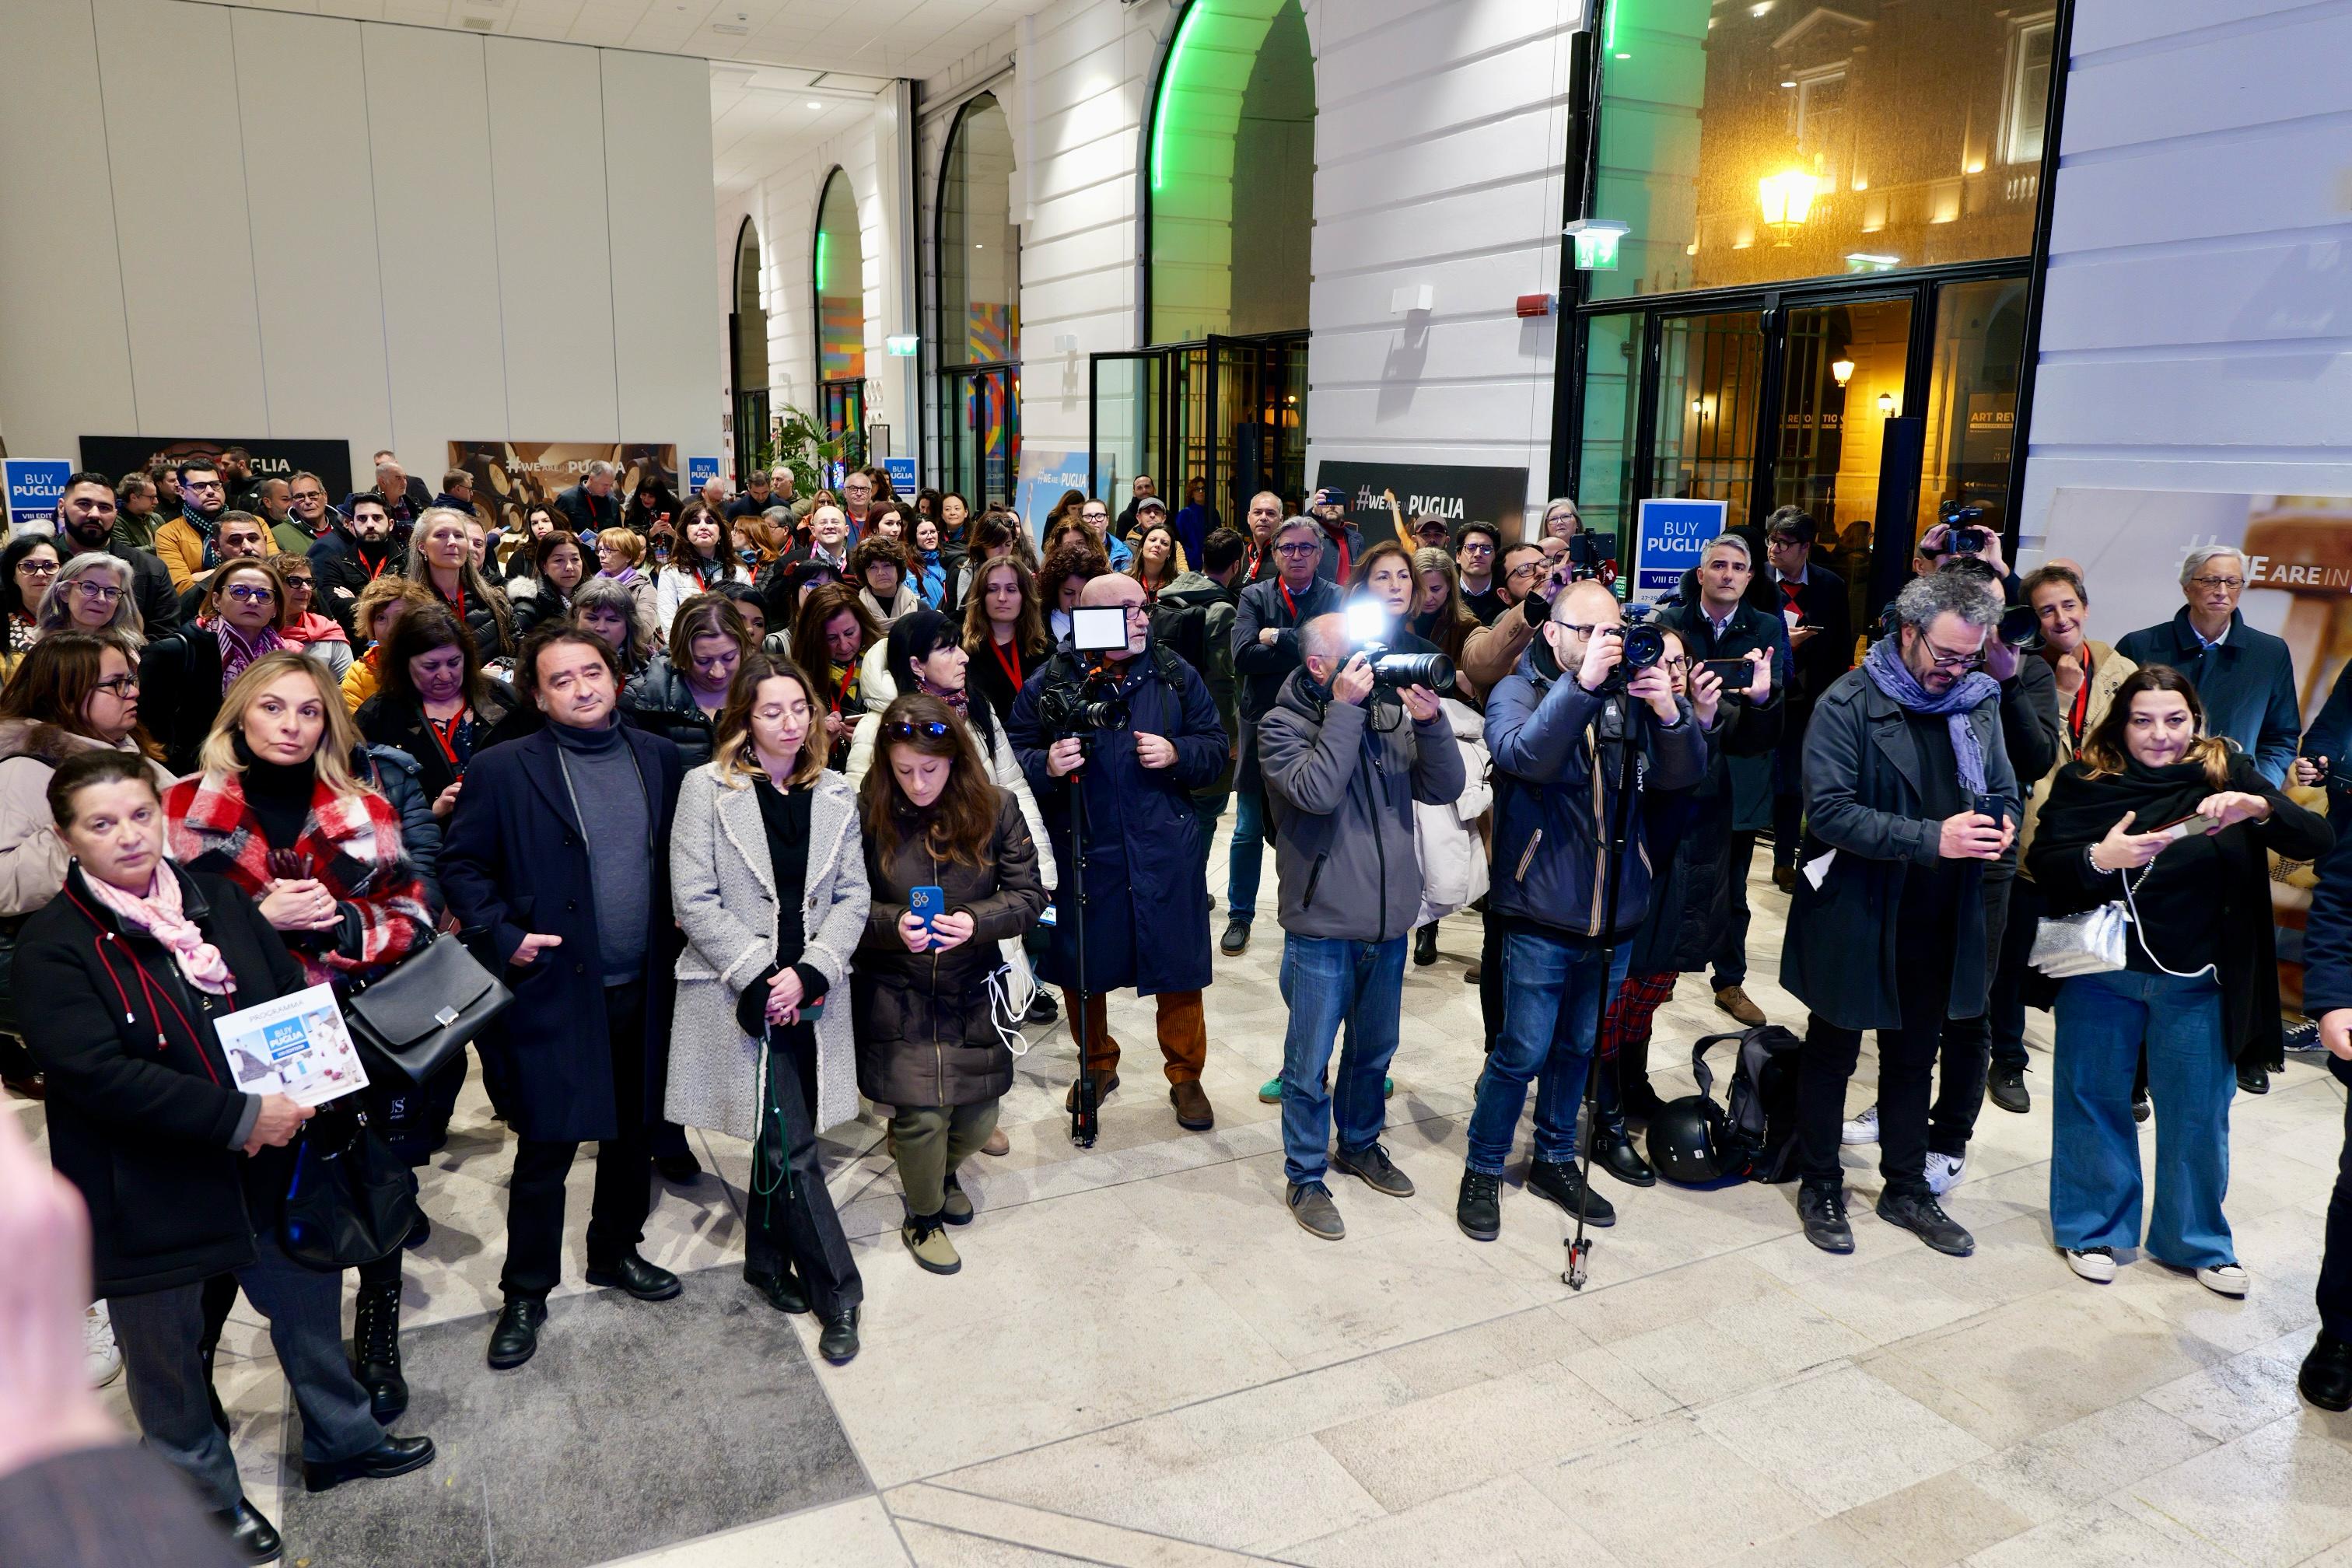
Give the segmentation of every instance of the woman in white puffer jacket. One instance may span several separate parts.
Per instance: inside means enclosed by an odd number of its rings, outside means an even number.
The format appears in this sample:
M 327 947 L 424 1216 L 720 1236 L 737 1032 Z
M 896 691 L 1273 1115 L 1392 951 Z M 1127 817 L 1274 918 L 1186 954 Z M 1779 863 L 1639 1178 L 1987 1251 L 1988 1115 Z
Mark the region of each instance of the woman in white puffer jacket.
M 1456 697 L 1444 697 L 1440 703 L 1461 752 L 1466 783 L 1461 796 L 1449 805 L 1415 805 L 1416 844 L 1423 876 L 1422 904 L 1417 916 L 1413 962 L 1425 966 L 1436 962 L 1437 921 L 1483 898 L 1489 885 L 1488 855 L 1477 825 L 1492 805 L 1493 794 L 1488 775 L 1489 755 L 1483 736 L 1483 714 Z

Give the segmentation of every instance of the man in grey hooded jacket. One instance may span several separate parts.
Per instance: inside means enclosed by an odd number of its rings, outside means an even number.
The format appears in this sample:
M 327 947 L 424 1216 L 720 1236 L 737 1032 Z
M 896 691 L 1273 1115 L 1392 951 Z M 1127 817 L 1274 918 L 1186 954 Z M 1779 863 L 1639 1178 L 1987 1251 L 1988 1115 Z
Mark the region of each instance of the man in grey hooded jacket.
M 1466 785 L 1461 756 L 1434 694 L 1423 687 L 1380 688 L 1365 655 L 1351 651 L 1343 617 L 1325 614 L 1300 628 L 1303 667 L 1286 679 L 1258 728 L 1258 752 L 1276 840 L 1281 923 L 1286 935 L 1279 984 L 1289 1012 L 1281 1082 L 1287 1202 L 1300 1226 L 1322 1239 L 1339 1240 L 1345 1228 L 1322 1178 L 1331 1163 L 1389 1196 L 1408 1197 L 1415 1189 L 1378 1142 L 1384 1121 L 1383 1079 L 1398 1042 L 1405 942 L 1419 907 L 1423 879 L 1416 848 L 1413 805 L 1451 804 Z M 1344 1026 L 1336 1092 L 1325 1084 L 1335 1043 Z M 1336 1161 L 1328 1154 L 1336 1100 L 1339 1141 Z

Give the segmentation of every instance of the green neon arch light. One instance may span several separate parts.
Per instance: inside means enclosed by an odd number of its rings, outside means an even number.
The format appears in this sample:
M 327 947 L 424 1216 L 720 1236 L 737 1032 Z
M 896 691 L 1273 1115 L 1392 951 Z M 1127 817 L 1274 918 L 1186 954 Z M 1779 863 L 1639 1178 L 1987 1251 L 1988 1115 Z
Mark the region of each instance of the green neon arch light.
M 1197 0 L 1188 6 L 1172 42 L 1154 101 L 1152 140 L 1150 160 L 1150 184 L 1155 193 L 1162 189 L 1164 177 L 1164 155 L 1170 99 L 1181 68 L 1187 40 L 1206 7 Z

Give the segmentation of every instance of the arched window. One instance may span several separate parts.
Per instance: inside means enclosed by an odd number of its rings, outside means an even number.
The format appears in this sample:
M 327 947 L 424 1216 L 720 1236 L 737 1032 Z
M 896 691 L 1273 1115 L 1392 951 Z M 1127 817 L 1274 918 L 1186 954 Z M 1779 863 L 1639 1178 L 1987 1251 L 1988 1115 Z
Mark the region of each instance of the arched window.
M 1019 236 L 1009 201 L 1014 151 L 1005 113 L 993 94 L 980 93 L 961 106 L 948 139 L 940 185 L 938 220 L 939 340 L 945 488 L 961 492 L 974 511 L 989 499 L 1010 500 L 1019 464 Z
M 1148 127 L 1146 187 L 1149 214 L 1149 340 L 1169 344 L 1216 335 L 1246 335 L 1307 329 L 1314 164 L 1315 84 L 1311 49 L 1298 0 L 1191 0 L 1164 58 Z
M 754 468 L 768 462 L 770 395 L 766 314 L 761 291 L 761 254 L 759 234 L 748 216 L 740 226 L 735 254 L 734 279 L 730 321 L 730 380 L 735 397 L 734 449 L 737 483 L 741 485 Z
M 863 464 L 866 317 L 863 247 L 856 202 L 845 173 L 837 167 L 827 175 L 819 201 L 812 267 L 812 279 L 821 420 L 830 434 L 846 438 L 845 461 Z

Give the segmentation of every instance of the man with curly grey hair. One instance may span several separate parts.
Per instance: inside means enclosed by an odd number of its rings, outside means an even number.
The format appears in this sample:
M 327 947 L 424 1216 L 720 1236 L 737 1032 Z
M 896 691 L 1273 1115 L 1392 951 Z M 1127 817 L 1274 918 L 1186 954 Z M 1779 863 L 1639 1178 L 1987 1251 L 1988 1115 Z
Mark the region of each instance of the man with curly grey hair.
M 1974 1249 L 1971 1235 L 1942 1211 L 1926 1180 L 1931 1079 L 1947 1016 L 1982 1011 L 1989 954 L 1981 875 L 2012 843 L 2021 796 L 2001 737 L 2000 684 L 1980 667 L 2000 605 L 1973 579 L 1940 573 L 1914 579 L 1895 601 L 1895 629 L 1820 698 L 1802 756 L 1806 826 L 1783 951 L 1781 984 L 1810 1009 L 1799 1070 L 1800 1216 L 1809 1240 L 1828 1252 L 1852 1252 L 1839 1157 L 1846 1085 L 1857 1063 L 1862 1031 L 1878 1033 L 1882 1189 L 1875 1213 L 1945 1254 L 1965 1257 Z

